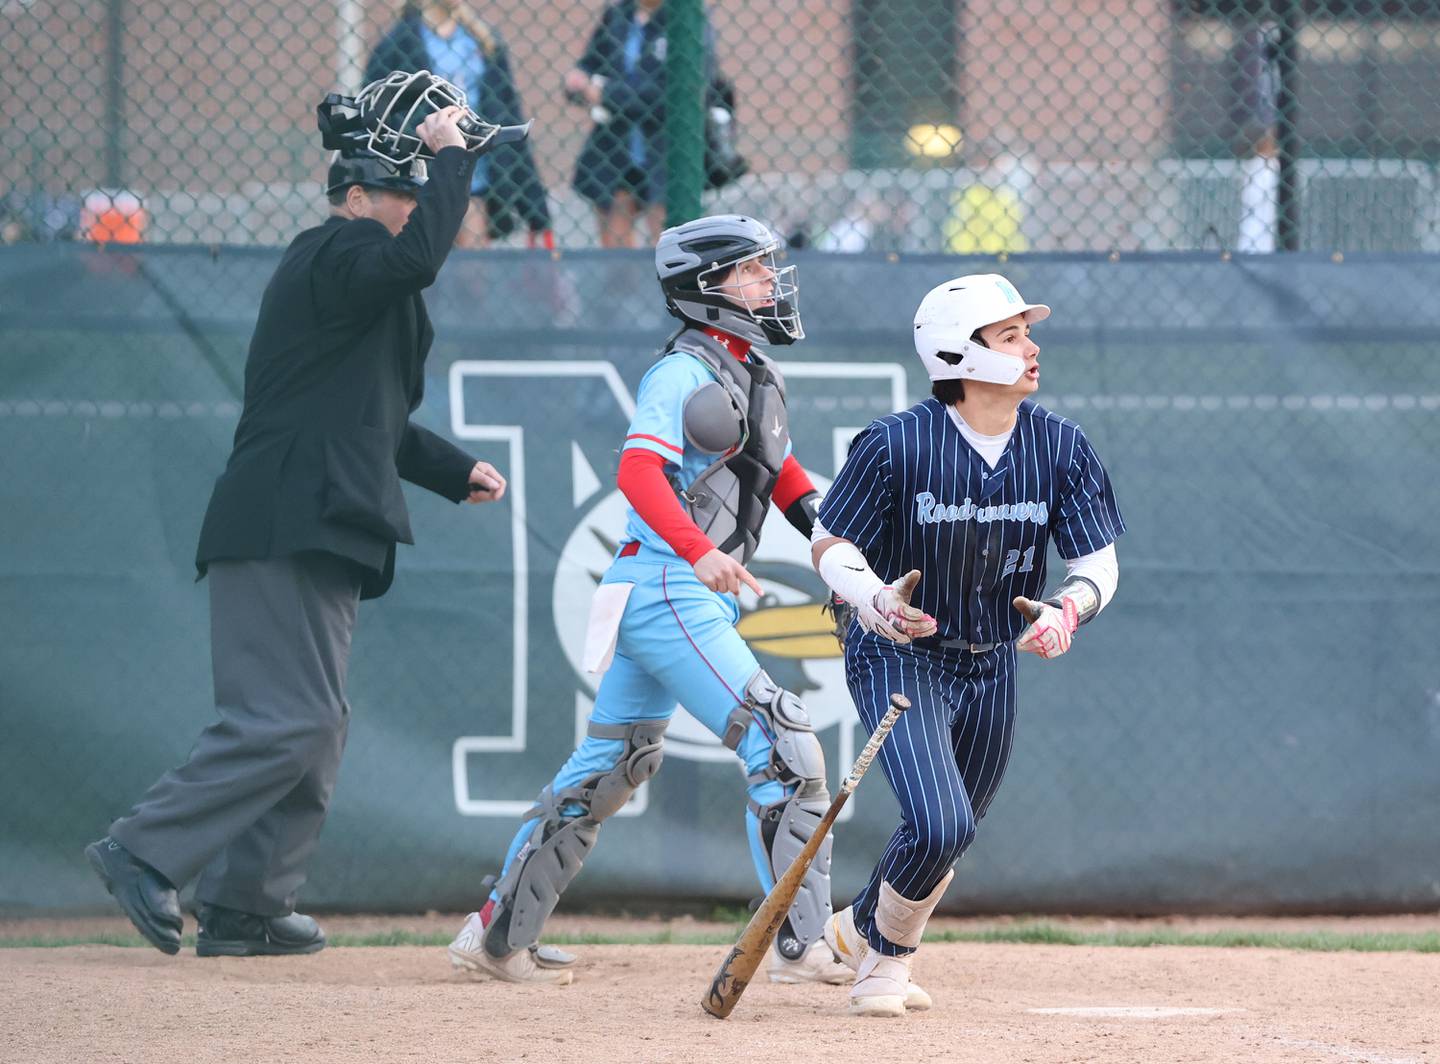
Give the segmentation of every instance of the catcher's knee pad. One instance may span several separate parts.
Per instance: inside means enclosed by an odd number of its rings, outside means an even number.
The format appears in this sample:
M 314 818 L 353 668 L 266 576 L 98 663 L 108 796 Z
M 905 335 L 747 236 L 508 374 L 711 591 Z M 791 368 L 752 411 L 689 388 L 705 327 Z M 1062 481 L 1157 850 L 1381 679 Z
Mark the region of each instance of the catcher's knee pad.
M 536 822 L 529 838 L 524 842 L 495 888 L 499 897 L 484 938 L 485 951 L 500 959 L 537 943 L 544 924 L 557 905 L 560 896 L 579 871 L 597 837 L 600 823 L 616 813 L 640 785 L 653 776 L 661 764 L 663 735 L 668 722 L 662 719 L 641 721 L 625 725 L 590 724 L 588 734 L 594 738 L 621 739 L 625 744 L 613 766 L 557 793 L 548 785 L 525 817 Z
M 814 833 L 831 800 L 826 785 L 823 751 L 804 706 L 796 695 L 779 687 L 764 670 L 757 670 L 745 688 L 745 703 L 731 713 L 724 741 L 732 749 L 737 748 L 752 719 L 759 720 L 767 733 L 774 737 L 767 765 L 748 779 L 751 784 L 767 781 L 778 781 L 788 793 L 780 800 L 764 805 L 751 801 L 748 806 L 758 819 L 760 839 L 769 861 L 772 876 L 778 881 Z M 831 912 L 829 875 L 832 840 L 826 837 L 806 875 L 788 917 L 777 938 L 777 947 L 782 955 L 794 960 L 823 935 L 824 925 Z

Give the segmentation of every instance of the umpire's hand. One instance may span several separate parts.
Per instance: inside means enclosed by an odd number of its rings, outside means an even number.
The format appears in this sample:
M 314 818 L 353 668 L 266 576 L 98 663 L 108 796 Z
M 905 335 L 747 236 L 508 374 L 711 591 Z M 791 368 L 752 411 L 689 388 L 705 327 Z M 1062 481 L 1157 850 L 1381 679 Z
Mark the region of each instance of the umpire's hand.
M 468 476 L 469 494 L 465 501 L 471 503 L 493 502 L 503 497 L 507 484 L 505 478 L 489 463 L 478 460 Z
M 449 106 L 433 112 L 422 121 L 416 131 L 420 139 L 436 154 L 443 148 L 450 146 L 466 147 L 465 137 L 457 125 L 466 112 L 458 106 Z

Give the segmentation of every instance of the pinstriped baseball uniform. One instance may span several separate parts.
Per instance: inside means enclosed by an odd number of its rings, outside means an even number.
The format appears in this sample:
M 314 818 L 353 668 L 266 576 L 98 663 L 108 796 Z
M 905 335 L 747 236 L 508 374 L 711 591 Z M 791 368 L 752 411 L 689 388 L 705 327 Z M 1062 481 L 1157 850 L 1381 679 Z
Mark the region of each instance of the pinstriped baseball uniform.
M 912 603 L 937 619 L 938 634 L 909 645 L 898 645 L 852 624 L 846 640 L 846 676 L 861 719 L 869 730 L 886 714 L 890 692 L 903 692 L 912 703 L 880 751 L 881 764 L 901 807 L 902 821 L 854 905 L 856 925 L 873 947 L 889 955 L 911 952 L 882 939 L 873 922 L 882 879 L 908 898 L 924 898 L 967 848 L 1001 781 L 1011 748 L 1015 714 L 1015 640 L 1028 623 L 1011 604 L 1016 595 L 1038 600 L 1044 593 L 1047 544 L 1053 539 L 1062 558 L 1073 559 L 1101 550 L 1125 531 L 1106 471 L 1078 426 L 1027 399 L 1018 406 L 1016 426 L 994 469 L 965 440 L 943 403 L 930 397 L 910 409 L 878 419 L 858 435 L 819 512 L 826 531 L 855 543 L 878 576 L 890 583 L 914 568 L 923 574 Z

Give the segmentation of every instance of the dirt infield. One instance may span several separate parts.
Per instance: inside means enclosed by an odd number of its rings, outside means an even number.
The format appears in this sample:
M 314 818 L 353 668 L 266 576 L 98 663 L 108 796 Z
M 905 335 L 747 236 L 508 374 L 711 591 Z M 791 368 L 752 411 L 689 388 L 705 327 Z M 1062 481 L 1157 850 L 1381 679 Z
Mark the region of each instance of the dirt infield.
M 300 958 L 199 959 L 189 949 L 172 959 L 150 949 L 101 946 L 0 949 L 0 1061 L 10 1064 L 291 1061 L 300 1064 L 382 1061 L 690 1062 L 748 1059 L 821 1061 L 1325 1061 L 1381 1064 L 1440 1061 L 1440 954 L 1323 952 L 1185 947 L 1135 948 L 942 943 L 923 946 L 915 976 L 936 998 L 936 1009 L 899 1020 L 863 1020 L 846 1016 L 844 987 L 753 985 L 728 1022 L 706 1017 L 697 1002 L 724 950 L 723 946 L 576 946 L 582 957 L 575 984 L 566 988 L 517 987 L 454 973 L 441 947 L 335 948 Z M 414 920 L 415 925 L 450 927 L 450 917 Z M 373 918 L 375 927 L 399 927 L 394 919 Z M 351 934 L 375 929 L 345 920 Z M 14 938 L 16 923 L 7 921 L 0 936 Z

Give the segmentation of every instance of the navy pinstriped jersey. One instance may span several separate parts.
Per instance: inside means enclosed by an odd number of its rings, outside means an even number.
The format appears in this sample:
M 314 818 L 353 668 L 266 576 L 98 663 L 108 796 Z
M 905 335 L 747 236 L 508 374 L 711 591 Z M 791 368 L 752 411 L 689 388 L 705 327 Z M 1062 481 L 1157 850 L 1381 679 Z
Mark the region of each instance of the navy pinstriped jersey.
M 828 532 L 854 542 L 880 577 L 891 583 L 913 567 L 923 575 L 912 603 L 937 618 L 938 638 L 980 643 L 1005 642 L 1018 637 L 1027 623 L 1011 603 L 1016 594 L 1039 600 L 1045 586 L 1047 544 L 1053 538 L 1062 557 L 1072 560 L 1111 544 L 1125 529 L 1104 468 L 1078 425 L 1026 399 L 1019 406 L 1016 425 L 1001 458 L 993 471 L 963 437 L 942 403 L 930 397 L 912 408 L 877 419 L 854 439 L 843 467 L 825 497 L 818 517 Z

